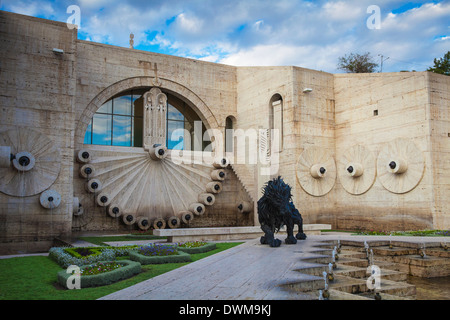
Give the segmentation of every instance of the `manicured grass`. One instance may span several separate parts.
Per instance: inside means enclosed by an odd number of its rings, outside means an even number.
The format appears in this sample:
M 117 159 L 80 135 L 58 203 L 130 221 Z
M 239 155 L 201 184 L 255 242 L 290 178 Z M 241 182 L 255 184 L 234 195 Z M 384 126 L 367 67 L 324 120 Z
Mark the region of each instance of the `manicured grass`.
M 94 300 L 114 292 L 125 288 L 185 265 L 190 262 L 178 263 L 172 263 L 157 265 L 143 265 L 141 273 L 131 278 L 106 286 L 76 290 L 72 290 L 62 289 L 57 283 L 57 273 L 63 269 L 58 264 L 48 257 L 42 256 L 33 256 L 29 257 L 25 257 L 5 259 L 0 260 L 0 300 Z M 217 249 L 208 252 L 190 255 L 193 262 L 208 256 L 233 247 L 240 244 L 241 243 L 217 243 Z M 118 259 L 128 259 L 128 257 L 123 257 Z
M 371 230 L 369 231 L 360 231 L 355 234 L 358 235 L 381 235 L 404 236 L 408 236 L 429 237 L 433 237 L 450 236 L 450 231 L 448 230 L 427 230 L 405 231 L 381 231 Z

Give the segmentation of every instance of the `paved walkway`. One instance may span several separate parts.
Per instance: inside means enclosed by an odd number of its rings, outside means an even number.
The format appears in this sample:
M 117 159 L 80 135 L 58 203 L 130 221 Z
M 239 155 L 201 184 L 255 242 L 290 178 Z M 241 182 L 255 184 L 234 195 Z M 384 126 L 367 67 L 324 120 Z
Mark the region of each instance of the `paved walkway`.
M 294 245 L 287 245 L 283 243 L 279 248 L 273 248 L 259 243 L 259 239 L 250 240 L 241 245 L 200 260 L 101 298 L 101 300 L 247 300 L 265 300 L 314 299 L 314 297 L 305 293 L 296 292 L 288 289 L 290 283 L 295 283 L 303 279 L 318 279 L 317 277 L 294 271 L 316 265 L 301 259 L 324 256 L 325 252 L 320 252 L 321 248 L 316 246 L 328 240 L 345 240 L 366 241 L 389 240 L 389 236 L 353 236 L 340 233 L 316 236 L 311 235 L 304 241 L 299 241 Z M 450 237 L 435 238 L 407 237 L 392 237 L 393 241 L 405 241 L 418 243 L 446 241 L 450 244 Z

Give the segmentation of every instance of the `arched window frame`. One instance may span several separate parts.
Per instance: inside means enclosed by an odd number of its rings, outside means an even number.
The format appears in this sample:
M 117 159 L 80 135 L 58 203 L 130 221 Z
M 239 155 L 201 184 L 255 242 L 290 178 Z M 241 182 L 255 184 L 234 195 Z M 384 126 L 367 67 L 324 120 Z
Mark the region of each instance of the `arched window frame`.
M 107 100 L 95 113 L 91 119 L 86 131 L 84 140 L 84 144 L 105 145 L 131 147 L 143 147 L 143 94 L 151 89 L 148 88 L 135 89 L 127 90 Z M 169 143 L 173 143 L 167 140 L 170 139 L 168 132 L 169 124 L 177 122 L 183 123 L 183 128 L 187 129 L 192 135 L 194 132 L 193 126 L 195 121 L 201 121 L 202 135 L 205 134 L 206 128 L 199 115 L 184 101 L 168 93 L 168 98 L 166 112 L 166 145 L 170 150 Z M 114 118 L 125 116 L 122 114 L 116 113 L 114 109 L 115 99 L 129 96 L 132 104 L 139 99 L 139 105 L 136 109 L 130 104 L 131 113 L 129 116 L 132 120 L 130 126 L 131 136 L 128 144 L 120 144 L 114 143 Z M 105 130 L 104 134 L 109 132 L 110 139 L 103 143 L 94 143 L 99 141 L 95 139 L 95 124 L 94 122 L 97 116 L 107 116 L 107 121 L 111 124 Z M 190 139 L 191 145 L 186 147 L 190 149 L 194 148 L 193 138 L 191 135 Z M 179 111 L 177 115 L 169 114 L 175 110 Z M 138 135 L 133 131 L 139 125 Z M 202 151 L 208 143 L 203 141 Z M 185 148 L 184 141 L 187 143 L 188 139 L 183 139 L 183 149 Z M 106 105 L 111 104 L 110 108 Z M 139 112 L 135 111 L 139 108 Z M 180 116 L 182 114 L 182 120 Z

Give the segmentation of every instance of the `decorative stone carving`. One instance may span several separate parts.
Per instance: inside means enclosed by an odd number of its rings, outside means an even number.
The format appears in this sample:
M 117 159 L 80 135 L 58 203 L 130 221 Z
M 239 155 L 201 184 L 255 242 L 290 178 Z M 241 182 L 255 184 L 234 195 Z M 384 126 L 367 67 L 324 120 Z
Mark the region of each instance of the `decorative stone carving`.
M 97 193 L 101 191 L 102 189 L 102 183 L 97 179 L 92 179 L 88 181 L 85 186 L 86 191 L 90 192 L 91 193 Z
M 201 203 L 194 203 L 189 206 L 189 210 L 195 214 L 196 215 L 200 215 L 204 214 L 205 210 L 205 205 Z
M 247 201 L 242 201 L 237 207 L 240 213 L 249 213 L 251 212 L 253 208 L 253 204 L 252 203 Z
M 104 207 L 108 206 L 111 202 L 111 197 L 105 193 L 101 193 L 96 196 L 96 202 L 98 206 Z
M 175 229 L 173 228 L 178 228 L 180 225 L 180 219 L 177 217 L 175 216 L 171 216 L 173 217 L 168 218 L 167 224 L 170 228 Z
M 198 201 L 203 204 L 206 205 L 210 206 L 214 204 L 215 200 L 215 196 L 211 193 L 200 193 L 198 197 Z
M 187 224 L 193 220 L 194 218 L 194 214 L 192 212 L 188 211 L 183 211 L 178 214 L 181 216 L 181 221 L 186 224 Z
M 425 162 L 423 153 L 415 144 L 415 143 L 408 139 L 401 138 L 390 142 L 383 147 L 378 156 L 377 163 L 378 179 L 385 188 L 391 192 L 399 194 L 405 193 L 411 191 L 418 185 L 422 178 L 424 173 L 424 168 Z
M 338 162 L 338 173 L 340 181 L 346 191 L 351 194 L 358 195 L 362 194 L 368 191 L 375 181 L 376 173 L 376 163 L 375 158 L 372 152 L 366 148 L 360 145 L 356 145 L 344 151 L 344 153 Z
M 151 90 L 144 94 L 144 139 L 144 148 L 148 151 L 154 144 L 165 146 L 166 140 L 166 118 L 167 96 L 158 88 L 154 87 Z
M 122 217 L 122 221 L 127 225 L 133 225 L 136 221 L 136 219 L 134 215 L 130 213 L 125 213 Z
M 120 217 L 122 214 L 123 212 L 121 207 L 114 203 L 113 203 L 108 206 L 108 213 L 111 217 L 116 218 Z
M 322 196 L 328 193 L 334 186 L 336 178 L 336 165 L 334 159 L 329 153 L 329 152 L 322 148 L 313 146 L 306 149 L 302 152 L 298 159 L 296 169 L 297 167 L 297 179 L 304 191 L 313 196 Z
M 86 164 L 81 167 L 79 172 L 81 177 L 85 178 L 94 177 L 95 173 L 95 168 L 90 164 Z
M 61 201 L 61 196 L 57 191 L 53 190 L 50 189 L 43 192 L 40 196 L 40 203 L 44 208 L 49 209 L 54 209 L 58 207 L 60 205 Z
M 158 218 L 154 220 L 153 224 L 153 228 L 156 229 L 164 229 L 166 225 L 166 224 L 165 220 L 161 218 Z
M 83 163 L 89 163 L 87 162 L 91 161 L 91 152 L 87 150 L 82 149 L 77 152 L 76 158 L 78 162 Z
M 36 195 L 49 188 L 55 181 L 59 175 L 61 163 L 60 153 L 54 142 L 44 134 L 34 130 L 26 128 L 17 128 L 0 133 L 0 146 L 9 146 L 10 158 L 13 154 L 12 162 L 13 166 L 6 166 L 6 155 L 2 153 L 2 158 L 5 165 L 0 166 L 0 191 L 11 196 L 20 196 L 22 197 Z M 3 152 L 7 152 L 6 147 Z
M 224 181 L 226 177 L 226 172 L 224 170 L 220 169 L 216 169 L 211 172 L 211 179 L 217 181 Z
M 218 158 L 214 160 L 213 166 L 217 169 L 226 168 L 230 163 L 229 159 L 225 157 L 221 158 Z
M 221 192 L 223 188 L 222 183 L 217 181 L 213 181 L 209 183 L 208 183 L 206 187 L 206 191 L 209 193 L 212 193 L 217 194 Z
M 167 155 L 167 148 L 163 146 L 158 145 L 154 145 L 150 147 L 149 146 L 149 150 L 150 158 L 156 161 L 164 159 Z
M 138 224 L 139 229 L 144 230 L 144 231 L 149 229 L 151 225 L 148 218 L 146 217 L 138 217 L 137 222 L 137 226 Z

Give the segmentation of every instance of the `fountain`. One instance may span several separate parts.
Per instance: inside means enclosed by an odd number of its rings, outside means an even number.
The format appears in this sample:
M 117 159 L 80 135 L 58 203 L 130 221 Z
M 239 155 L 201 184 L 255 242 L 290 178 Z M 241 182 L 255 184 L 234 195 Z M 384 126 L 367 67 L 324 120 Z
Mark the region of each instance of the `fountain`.
M 327 277 L 330 282 L 333 281 L 334 281 L 333 267 L 334 269 L 335 267 L 334 268 L 333 263 L 329 263 L 328 266 L 329 268 Z
M 368 241 L 364 241 L 364 246 L 366 254 L 366 257 L 369 262 L 369 246 L 367 242 Z
M 338 258 L 338 256 L 336 252 L 336 246 L 334 250 L 333 248 L 332 255 L 332 261 L 331 263 L 334 269 L 336 269 L 337 265 L 336 267 L 336 261 Z
M 328 279 L 327 272 L 325 271 L 323 271 L 323 275 L 324 281 L 325 282 L 324 291 L 322 293 L 323 298 L 326 300 L 328 300 L 330 296 L 330 294 L 328 290 Z
M 319 296 L 318 300 L 325 300 L 323 296 L 323 294 L 322 290 L 319 290 Z
M 428 258 L 427 257 L 426 253 L 425 252 L 425 242 L 423 242 L 422 245 L 422 249 L 420 251 L 420 256 L 424 259 Z

